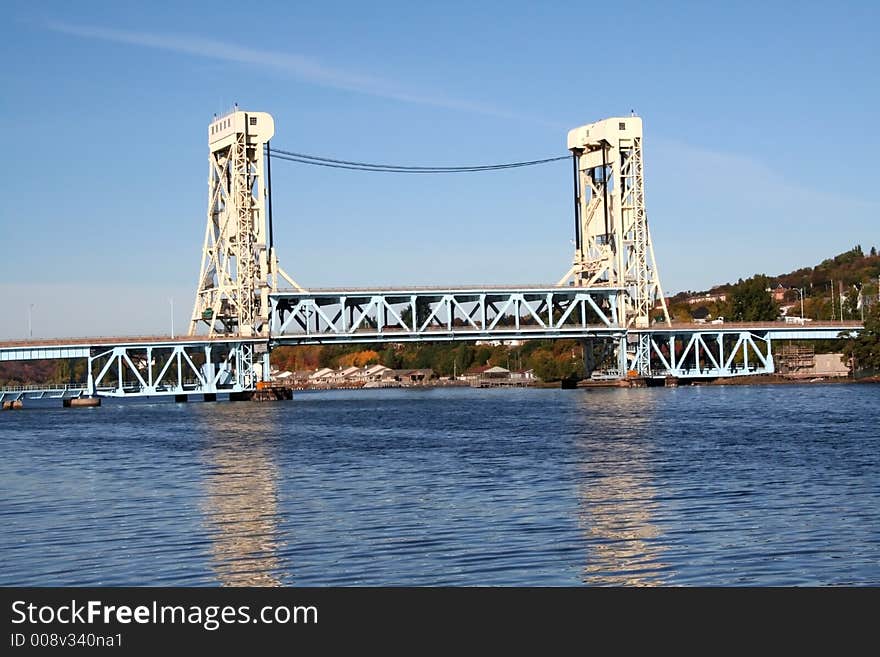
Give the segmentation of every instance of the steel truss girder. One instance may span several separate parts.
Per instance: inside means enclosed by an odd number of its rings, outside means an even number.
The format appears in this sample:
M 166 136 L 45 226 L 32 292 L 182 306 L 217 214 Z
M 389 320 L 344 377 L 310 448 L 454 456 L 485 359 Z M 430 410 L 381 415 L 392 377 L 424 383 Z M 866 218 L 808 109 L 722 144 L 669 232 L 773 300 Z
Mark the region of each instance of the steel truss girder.
M 772 338 L 769 332 L 758 333 L 744 330 L 709 330 L 687 332 L 661 331 L 644 332 L 639 334 L 639 343 L 648 344 L 650 351 L 647 357 L 648 369 L 641 373 L 654 377 L 703 378 L 731 377 L 775 373 L 775 367 L 772 355 Z
M 379 342 L 389 341 L 511 339 L 577 337 L 587 334 L 604 334 L 621 333 L 617 312 L 618 290 L 611 288 L 576 288 L 571 287 L 506 290 L 477 289 L 451 290 L 292 292 L 273 294 L 270 298 L 272 314 L 271 336 L 275 343 Z
M 235 393 L 254 390 L 257 379 L 254 368 L 257 346 L 254 342 L 206 343 L 127 345 L 94 348 L 88 357 L 86 394 L 99 396 L 134 397 L 191 394 Z

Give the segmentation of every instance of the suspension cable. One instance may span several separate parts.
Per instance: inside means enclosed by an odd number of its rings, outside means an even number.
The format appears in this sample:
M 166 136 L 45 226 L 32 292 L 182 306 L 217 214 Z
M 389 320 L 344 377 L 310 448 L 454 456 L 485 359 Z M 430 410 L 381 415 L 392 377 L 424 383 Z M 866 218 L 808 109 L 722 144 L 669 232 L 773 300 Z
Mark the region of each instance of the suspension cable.
M 382 164 L 343 160 L 310 155 L 272 148 L 270 157 L 281 160 L 324 167 L 352 170 L 394 173 L 465 173 L 472 172 L 493 171 L 539 165 L 557 161 L 568 160 L 570 156 L 553 157 L 541 159 L 507 163 L 463 166 L 413 166 Z

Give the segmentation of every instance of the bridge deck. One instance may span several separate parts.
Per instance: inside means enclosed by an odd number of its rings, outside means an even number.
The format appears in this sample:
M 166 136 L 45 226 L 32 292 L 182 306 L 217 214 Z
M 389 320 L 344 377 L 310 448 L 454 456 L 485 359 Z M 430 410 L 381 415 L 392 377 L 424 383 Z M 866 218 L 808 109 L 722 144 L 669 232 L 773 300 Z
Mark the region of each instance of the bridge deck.
M 87 384 L 76 383 L 78 384 L 53 384 L 18 386 L 9 386 L 0 388 L 0 402 L 20 400 L 59 399 L 70 399 L 88 395 L 88 389 Z
M 740 331 L 747 330 L 762 332 L 767 331 L 779 331 L 824 330 L 835 329 L 839 331 L 861 330 L 863 326 L 860 321 L 805 321 L 805 323 L 780 321 L 746 322 L 694 323 L 674 322 L 670 325 L 658 323 L 645 330 L 663 332 L 684 332 L 695 331 L 712 332 L 724 330 Z
M 102 346 L 133 345 L 188 344 L 258 342 L 266 341 L 264 337 L 208 336 L 177 336 L 154 335 L 150 336 L 108 336 L 55 338 L 0 341 L 0 349 L 29 348 Z
M 558 286 L 551 283 L 531 283 L 520 285 L 448 285 L 436 286 L 420 285 L 400 286 L 402 285 L 357 287 L 355 286 L 318 288 L 314 287 L 303 290 L 292 288 L 280 288 L 272 294 L 281 296 L 296 295 L 315 296 L 319 295 L 374 294 L 403 293 L 408 294 L 443 293 L 447 292 L 454 293 L 466 292 L 477 293 L 488 292 L 539 291 L 575 289 L 587 289 L 570 286 Z M 589 289 L 618 289 L 605 286 L 596 286 Z
M 260 336 L 246 338 L 231 336 L 181 336 L 154 335 L 150 336 L 106 336 L 55 338 L 20 340 L 0 340 L 0 352 L 29 350 L 35 352 L 54 352 L 60 349 L 87 349 L 108 346 L 125 346 L 200 345 L 265 342 L 269 338 Z M 659 322 L 646 329 L 629 329 L 637 332 L 660 333 L 715 333 L 748 331 L 758 333 L 771 332 L 774 339 L 816 339 L 813 332 L 832 332 L 836 338 L 838 333 L 863 330 L 862 322 L 839 321 L 813 321 L 802 324 L 786 322 L 726 322 L 718 324 L 673 322 L 670 326 Z M 383 335 L 390 342 L 408 332 L 406 328 L 385 327 Z M 371 328 L 350 330 L 351 337 L 361 336 L 366 337 L 376 334 Z M 44 358 L 61 358 L 65 356 L 44 356 Z M 446 329 L 442 327 L 436 333 L 445 333 Z M 8 360 L 0 353 L 0 361 Z M 458 326 L 453 326 L 452 330 L 457 332 Z M 791 337 L 787 334 L 799 334 Z

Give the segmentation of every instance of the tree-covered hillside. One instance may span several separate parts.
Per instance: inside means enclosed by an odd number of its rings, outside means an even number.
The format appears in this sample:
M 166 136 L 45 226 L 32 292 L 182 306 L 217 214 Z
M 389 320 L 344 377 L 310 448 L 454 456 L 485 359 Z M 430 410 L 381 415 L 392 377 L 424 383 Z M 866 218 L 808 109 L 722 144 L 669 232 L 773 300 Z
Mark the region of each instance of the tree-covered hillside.
M 878 278 L 880 274 L 880 256 L 873 245 L 866 254 L 860 245 L 846 252 L 825 260 L 815 266 L 801 268 L 791 272 L 772 276 L 761 274 L 733 283 L 723 284 L 701 292 L 685 291 L 668 299 L 670 314 L 680 321 L 691 321 L 696 318 L 722 318 L 745 320 L 771 319 L 770 302 L 776 303 L 779 310 L 800 317 L 802 296 L 804 317 L 819 320 L 860 318 L 878 303 Z M 772 293 L 760 295 L 760 286 Z M 776 292 L 782 298 L 775 300 L 772 291 Z

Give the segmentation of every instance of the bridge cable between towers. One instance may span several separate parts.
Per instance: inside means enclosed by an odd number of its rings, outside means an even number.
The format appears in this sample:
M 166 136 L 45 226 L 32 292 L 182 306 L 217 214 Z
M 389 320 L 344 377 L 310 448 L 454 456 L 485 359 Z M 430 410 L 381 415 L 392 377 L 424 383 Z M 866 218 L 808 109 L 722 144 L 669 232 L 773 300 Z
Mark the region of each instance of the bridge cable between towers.
M 271 158 L 303 164 L 333 168 L 352 170 L 392 173 L 429 174 L 452 173 L 467 173 L 504 170 L 539 165 L 571 159 L 570 155 L 515 162 L 493 164 L 462 166 L 417 166 L 382 164 L 342 160 L 293 152 L 275 148 L 270 148 L 267 143 L 266 152 Z

